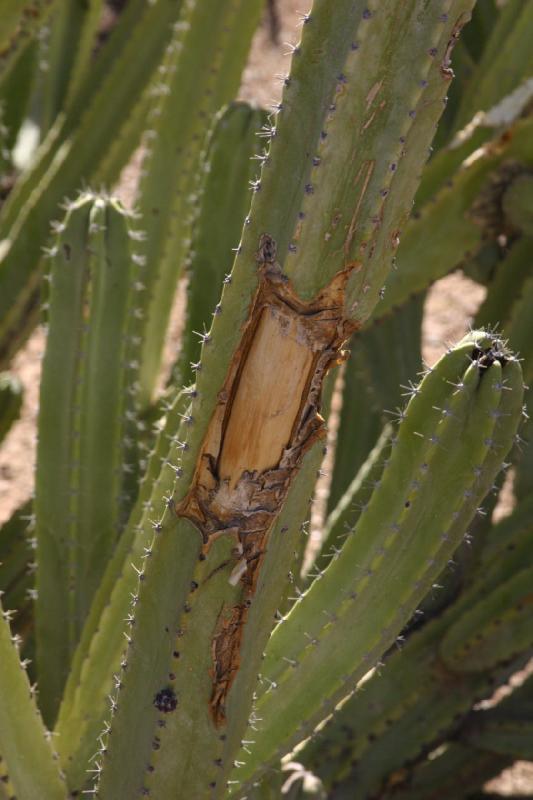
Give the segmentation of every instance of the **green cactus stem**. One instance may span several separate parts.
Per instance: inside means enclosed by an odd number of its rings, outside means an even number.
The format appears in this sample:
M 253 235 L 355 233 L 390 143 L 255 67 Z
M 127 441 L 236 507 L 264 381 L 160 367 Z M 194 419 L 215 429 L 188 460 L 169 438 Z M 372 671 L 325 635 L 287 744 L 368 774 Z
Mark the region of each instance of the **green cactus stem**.
M 15 421 L 19 418 L 22 404 L 23 394 L 23 388 L 17 377 L 10 373 L 0 373 L 0 442 L 2 441 Z
M 258 163 L 254 158 L 257 148 L 257 137 L 267 120 L 267 113 L 243 103 L 233 103 L 217 115 L 200 171 L 206 173 L 200 192 L 199 207 L 194 225 L 191 257 L 188 267 L 187 322 L 182 339 L 179 358 L 172 371 L 170 383 L 186 385 L 194 380 L 194 366 L 199 360 L 203 336 L 210 327 L 212 314 L 216 313 L 224 278 L 231 270 L 235 248 L 239 241 L 243 221 L 250 204 L 250 184 L 257 177 Z
M 35 521 L 32 514 L 32 502 L 28 501 L 20 507 L 0 529 L 0 595 L 7 608 L 16 609 L 17 613 L 13 622 L 13 631 L 19 635 L 23 635 L 32 611 L 32 605 L 30 595 L 34 585 L 34 549 L 35 541 L 33 537 L 35 525 Z
M 360 515 L 364 510 L 371 497 L 374 488 L 378 485 L 386 462 L 390 454 L 394 431 L 390 423 L 385 426 L 374 445 L 367 458 L 326 520 L 324 531 L 324 537 L 317 565 L 323 570 L 326 565 L 340 550 L 346 538 L 354 528 Z
M 130 611 L 131 599 L 137 588 L 138 575 L 130 566 L 139 562 L 150 544 L 154 531 L 154 516 L 171 490 L 180 455 L 178 432 L 190 403 L 190 394 L 180 391 L 169 402 L 154 449 L 150 456 L 135 506 L 95 596 L 72 662 L 55 729 L 57 750 L 70 787 L 81 789 L 87 780 L 87 769 L 94 752 L 94 744 L 104 727 L 104 720 L 108 717 L 109 703 L 108 699 L 114 687 L 113 675 L 120 671 L 124 647 L 123 624 Z
M 460 542 L 465 529 L 498 470 L 500 462 L 490 454 L 495 445 L 499 450 L 498 457 L 509 450 L 520 417 L 522 397 L 521 371 L 516 360 L 502 356 L 503 368 L 489 355 L 485 384 L 484 367 L 476 363 L 477 353 L 499 353 L 501 344 L 478 333 L 466 339 L 430 372 L 416 391 L 402 417 L 398 437 L 382 476 L 365 511 L 337 557 L 272 634 L 262 666 L 265 690 L 259 696 L 254 710 L 261 721 L 250 756 L 242 753 L 238 760 L 244 763 L 234 777 L 238 780 L 242 774 L 246 778 L 310 734 L 328 708 L 333 708 L 391 644 Z M 425 483 L 441 487 L 438 496 L 424 491 Z M 463 450 L 451 445 L 460 439 L 470 444 Z M 346 637 L 346 629 L 357 631 L 357 638 Z M 461 388 L 455 394 L 450 382 Z M 513 391 L 503 391 L 508 382 Z M 381 591 L 385 580 L 389 590 Z
M 199 161 L 204 144 L 206 124 L 221 106 L 232 100 L 237 91 L 252 37 L 258 23 L 262 5 L 261 0 L 221 0 L 214 5 L 210 0 L 186 0 L 165 58 L 162 75 L 157 77 L 160 85 L 148 115 L 145 149 L 139 189 L 139 208 L 147 234 L 144 247 L 146 266 L 144 280 L 147 286 L 146 307 L 146 320 L 140 378 L 142 407 L 150 403 L 159 371 L 163 344 L 177 281 L 188 258 L 191 244 L 191 225 L 195 212 Z M 206 53 L 210 54 L 211 68 L 205 69 Z M 238 235 L 232 246 L 238 243 Z
M 504 257 L 499 263 L 492 279 L 489 284 L 486 297 L 479 309 L 475 318 L 475 327 L 487 327 L 497 325 L 505 327 L 516 309 L 515 305 L 523 293 L 531 272 L 531 256 L 533 240 L 526 236 L 520 236 L 512 243 Z M 513 341 L 511 346 L 516 347 L 520 346 Z
M 479 61 L 467 89 L 463 94 L 457 116 L 456 126 L 460 128 L 469 123 L 476 111 L 487 111 L 524 80 L 533 76 L 533 60 L 528 33 L 533 25 L 533 8 L 529 2 L 521 0 L 510 0 L 501 10 Z
M 529 760 L 533 760 L 533 726 L 532 722 L 533 700 L 533 679 L 530 674 L 521 686 L 513 690 L 511 694 L 494 707 L 488 710 L 475 712 L 469 720 L 462 738 L 471 745 L 487 752 L 491 755 L 496 754 L 510 758 Z
M 462 616 L 481 603 L 496 609 L 500 588 L 530 560 L 531 541 L 530 530 L 531 501 L 518 507 L 514 513 L 490 530 L 479 561 L 472 573 L 469 590 L 463 594 L 443 613 L 410 635 L 404 647 L 389 654 L 383 671 L 377 670 L 336 713 L 332 719 L 299 756 L 309 769 L 317 772 L 328 788 L 338 784 L 334 798 L 351 797 L 355 785 L 362 794 L 373 794 L 390 776 L 416 762 L 431 748 L 435 748 L 457 730 L 457 726 L 471 710 L 473 698 L 481 699 L 492 696 L 495 687 L 505 681 L 528 660 L 528 650 L 522 651 L 518 659 L 510 659 L 500 646 L 513 637 L 509 629 L 502 630 L 501 641 L 494 642 L 499 649 L 500 664 L 492 663 L 490 670 L 464 671 L 457 661 L 452 669 L 443 659 L 440 646 L 452 630 L 462 630 Z M 464 532 L 467 520 L 458 518 L 455 523 Z M 508 423 L 502 415 L 499 422 L 506 428 Z M 471 651 L 474 659 L 478 640 Z M 494 465 L 499 456 L 493 451 Z
M 381 796 L 385 800 L 393 797 L 398 800 L 471 800 L 475 792 L 481 790 L 485 783 L 496 776 L 504 769 L 510 765 L 510 759 L 458 743 L 449 742 L 442 745 L 434 752 L 433 757 L 422 760 L 410 768 L 391 774 L 389 781 Z M 488 800 L 487 795 L 482 796 Z
M 398 268 L 391 273 L 383 299 L 375 309 L 374 319 L 390 312 L 392 308 L 403 303 L 412 294 L 423 290 L 433 281 L 459 266 L 477 252 L 488 237 L 493 239 L 508 228 L 499 205 L 504 193 L 521 172 L 528 172 L 533 156 L 532 120 L 526 118 L 515 123 L 512 132 L 487 143 L 466 160 L 451 180 L 437 192 L 432 202 L 423 204 L 418 215 L 407 224 L 398 255 Z M 513 169 L 507 172 L 507 161 L 513 162 Z
M 59 113 L 65 108 L 68 96 L 72 95 L 82 80 L 89 67 L 104 4 L 102 0 L 92 0 L 88 3 L 83 0 L 60 0 L 51 21 L 45 45 L 45 53 L 40 57 L 46 61 L 44 74 L 41 78 L 41 90 L 42 106 L 40 120 L 42 137 L 52 126 Z
M 414 297 L 394 313 L 353 335 L 350 344 L 351 354 L 345 368 L 343 397 L 332 478 L 332 488 L 327 507 L 332 511 L 376 442 L 390 412 L 398 407 L 411 382 L 415 381 L 422 368 L 421 337 L 420 333 L 424 300 L 424 295 Z M 366 398 L 367 414 L 353 413 L 361 401 L 361 394 Z
M 136 303 L 141 286 L 136 286 L 138 267 L 130 255 L 129 227 L 124 210 L 116 203 L 99 196 L 83 195 L 69 206 L 51 256 L 50 323 L 41 384 L 38 455 L 35 507 L 37 522 L 37 633 L 41 706 L 48 721 L 54 720 L 68 666 L 95 591 L 123 524 L 124 509 L 131 501 L 123 495 L 128 491 L 128 473 L 135 468 L 127 437 L 136 415 L 135 377 L 137 368 Z
M 0 681 L 2 688 L 0 695 L 0 768 L 7 777 L 5 785 L 11 787 L 10 799 L 17 797 L 27 800 L 66 800 L 67 794 L 66 787 L 60 775 L 57 760 L 54 756 L 50 741 L 36 705 L 34 691 L 30 686 L 24 665 L 20 661 L 16 643 L 12 639 L 10 628 L 11 612 L 3 611 L 0 605 Z
M 139 97 L 159 64 L 163 50 L 170 37 L 171 26 L 179 11 L 182 2 L 160 2 L 148 5 L 142 0 L 131 0 L 112 39 L 114 46 L 103 50 L 89 75 L 69 104 L 68 110 L 56 122 L 39 151 L 32 167 L 17 183 L 3 207 L 0 222 L 0 364 L 6 364 L 37 322 L 39 316 L 42 249 L 48 240 L 50 220 L 56 217 L 58 207 L 66 196 L 72 196 L 81 186 L 93 181 L 109 185 L 116 179 L 125 161 L 110 161 L 107 157 L 110 140 L 120 137 Z M 126 160 L 130 154 L 124 146 L 113 150 L 116 156 Z M 135 137 L 128 137 L 131 147 L 136 144 Z
M 8 74 L 17 60 L 20 49 L 24 47 L 30 37 L 35 34 L 38 28 L 47 18 L 54 9 L 54 0 L 13 0 L 5 0 L 2 5 L 2 20 L 0 44 L 0 82 Z
M 186 745 L 190 750 L 188 779 L 192 794 L 200 789 L 197 757 L 205 760 L 206 745 L 216 761 L 223 759 L 214 793 L 224 792 L 224 782 L 248 714 L 261 655 L 273 620 L 247 634 L 256 596 L 261 598 L 256 609 L 275 605 L 284 589 L 280 582 L 261 582 L 276 549 L 271 544 L 262 560 L 265 541 L 277 542 L 276 532 L 283 506 L 295 497 L 307 497 L 313 481 L 301 479 L 308 464 L 314 464 L 323 428 L 317 413 L 323 380 L 348 333 L 368 316 L 378 296 L 388 263 L 375 259 L 375 273 L 366 291 L 372 247 L 366 254 L 366 269 L 332 259 L 335 243 L 317 250 L 304 272 L 290 261 L 292 239 L 299 214 L 317 214 L 307 188 L 313 168 L 313 153 L 323 160 L 323 186 L 341 187 L 345 237 L 350 239 L 347 253 L 363 242 L 349 227 L 358 206 L 366 223 L 371 209 L 383 210 L 386 225 L 371 227 L 377 246 L 390 249 L 392 232 L 408 212 L 403 204 L 411 201 L 418 178 L 449 81 L 448 55 L 471 4 L 467 2 L 453 3 L 446 19 L 420 6 L 404 22 L 399 4 L 384 11 L 346 2 L 338 12 L 347 24 L 331 26 L 330 7 L 321 1 L 314 8 L 286 88 L 269 158 L 265 163 L 231 277 L 222 297 L 222 307 L 204 344 L 188 428 L 184 427 L 182 471 L 172 498 L 179 518 L 177 525 L 164 509 L 160 516 L 161 536 L 155 537 L 142 570 L 125 668 L 121 673 L 98 789 L 104 798 L 116 794 L 125 757 L 132 763 L 129 731 L 142 729 L 130 781 L 131 789 L 176 785 L 182 774 L 153 758 L 154 773 L 142 774 L 157 736 L 155 753 L 172 746 L 175 725 L 156 728 L 159 695 L 176 669 L 170 669 L 172 644 L 148 663 L 142 653 L 152 652 L 157 637 L 183 627 L 179 613 L 186 605 L 201 610 L 190 593 L 192 584 L 204 585 L 187 571 L 204 539 L 206 562 L 214 542 L 220 557 L 226 550 L 215 534 L 222 529 L 234 542 L 236 564 L 230 560 L 215 573 L 222 598 L 229 604 L 221 617 L 216 591 L 206 584 L 206 623 L 186 633 L 187 647 L 180 651 L 180 663 L 191 663 L 188 651 L 213 659 L 211 683 L 206 682 L 205 671 L 187 673 L 187 691 L 203 698 L 206 717 Z M 335 146 L 345 155 L 345 126 L 339 122 L 352 103 L 365 105 L 362 87 L 349 77 L 357 70 L 355 42 L 380 45 L 380 31 L 394 19 L 406 27 L 406 35 L 391 42 L 385 65 L 377 62 L 375 81 L 385 80 L 383 98 L 395 105 L 397 84 L 384 79 L 409 42 L 409 57 L 418 52 L 420 73 L 410 87 L 401 87 L 399 104 L 374 127 L 376 140 L 387 147 L 394 135 L 393 166 L 380 163 L 373 181 L 363 182 L 364 206 L 348 190 L 362 163 L 348 158 L 352 171 L 339 182 L 340 164 Z M 173 569 L 168 563 L 176 543 L 168 540 L 169 527 L 187 554 Z M 162 603 L 155 618 L 150 605 L 149 588 L 156 580 Z M 327 56 L 327 80 L 313 53 L 317 44 Z M 386 173 L 390 210 L 376 182 L 383 169 Z M 226 726 L 226 748 L 214 750 L 218 730 Z M 372 121 L 366 118 L 365 147 L 373 140 Z M 133 703 L 141 687 L 145 687 L 143 705 Z M 272 363 L 274 374 L 264 370 L 265 363 Z M 239 541 L 245 529 L 254 534 Z M 276 416 L 275 431 L 268 421 Z

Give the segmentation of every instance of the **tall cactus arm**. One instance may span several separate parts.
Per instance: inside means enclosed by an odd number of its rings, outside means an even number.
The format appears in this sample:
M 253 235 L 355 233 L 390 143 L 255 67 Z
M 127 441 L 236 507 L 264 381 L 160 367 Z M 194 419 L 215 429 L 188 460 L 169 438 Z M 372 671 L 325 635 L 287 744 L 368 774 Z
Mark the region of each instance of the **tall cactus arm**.
M 130 351 L 131 328 L 136 322 L 134 288 L 137 267 L 130 255 L 129 229 L 123 209 L 103 198 L 83 195 L 70 206 L 54 250 L 50 299 L 50 322 L 41 389 L 39 425 L 38 465 L 35 507 L 37 522 L 37 636 L 42 707 L 48 720 L 53 719 L 72 654 L 95 591 L 122 526 L 122 510 L 127 472 L 133 465 L 127 460 L 127 427 L 135 411 L 135 398 L 125 388 L 135 385 L 136 362 Z
M 533 8 L 529 2 L 521 0 L 511 0 L 501 10 L 484 50 L 461 101 L 457 116 L 456 124 L 459 129 L 468 124 L 477 111 L 486 111 L 523 82 L 533 76 L 533 55 L 531 51 L 529 33 L 533 24 Z
M 511 765 L 511 759 L 456 742 L 445 742 L 431 758 L 427 758 L 390 775 L 388 783 L 381 796 L 385 800 L 392 798 L 396 800 L 470 800 L 475 796 L 479 800 L 496 800 L 484 794 L 477 796 L 476 792 L 480 791 L 487 782 L 498 775 L 507 767 Z
M 31 38 L 21 50 L 16 63 L 10 71 L 8 78 L 4 82 L 0 82 L 0 101 L 2 126 L 6 129 L 2 135 L 2 147 L 8 152 L 3 154 L 3 158 L 11 157 L 22 124 L 26 116 L 34 84 L 38 52 L 38 43 Z
M 310 733 L 325 713 L 324 701 L 331 708 L 348 692 L 350 683 L 363 675 L 393 641 L 463 537 L 464 527 L 456 526 L 456 518 L 464 516 L 466 524 L 485 493 L 486 481 L 493 479 L 498 467 L 487 470 L 487 460 L 492 443 L 499 447 L 502 430 L 500 457 L 512 444 L 512 433 L 505 424 L 497 431 L 495 421 L 503 412 L 504 392 L 499 365 L 481 378 L 474 363 L 461 376 L 461 359 L 468 364 L 467 349 L 473 346 L 468 340 L 429 374 L 406 410 L 389 463 L 355 531 L 336 558 L 271 636 L 263 665 L 266 685 L 276 684 L 276 691 L 264 691 L 257 700 L 256 713 L 262 721 L 255 736 L 256 744 L 235 777 L 247 777 Z M 522 395 L 520 368 L 515 360 L 503 368 L 504 380 L 513 384 L 514 408 L 512 428 L 517 429 Z M 425 506 L 424 482 L 440 486 L 440 494 Z M 464 436 L 470 442 L 462 453 L 451 445 Z M 447 381 L 457 383 L 464 388 L 453 396 Z M 436 408 L 444 408 L 444 418 L 439 425 Z M 353 638 L 346 636 L 346 625 L 357 634 Z
M 531 337 L 533 325 L 531 310 L 533 299 L 533 278 L 529 277 L 523 284 L 519 297 L 513 307 L 508 322 L 504 329 L 505 333 L 523 360 L 524 380 L 528 383 L 533 376 L 533 349 L 531 345 Z M 531 252 L 529 252 L 529 261 L 531 264 Z
M 202 159 L 201 168 L 206 174 L 200 187 L 199 206 L 193 228 L 192 250 L 187 270 L 188 276 L 186 324 L 182 339 L 179 358 L 172 371 L 170 382 L 187 385 L 194 380 L 194 366 L 199 360 L 203 335 L 210 327 L 212 314 L 217 313 L 216 305 L 220 297 L 224 276 L 230 272 L 235 248 L 239 241 L 242 223 L 250 204 L 250 183 L 257 177 L 258 163 L 254 158 L 257 147 L 257 137 L 267 120 L 266 112 L 241 103 L 232 103 L 217 116 L 209 140 L 207 151 Z
M 170 400 L 163 426 L 157 438 L 154 450 L 150 456 L 137 501 L 96 594 L 72 662 L 55 729 L 57 750 L 70 787 L 81 788 L 87 780 L 87 770 L 97 741 L 109 712 L 108 698 L 114 687 L 113 676 L 119 672 L 124 648 L 123 625 L 130 611 L 131 597 L 136 593 L 138 577 L 131 564 L 138 563 L 152 539 L 154 530 L 154 516 L 172 489 L 173 477 L 180 456 L 178 432 L 190 402 L 190 395 L 180 391 Z
M 460 265 L 465 258 L 477 251 L 487 237 L 494 237 L 507 226 L 499 205 L 505 191 L 517 176 L 506 172 L 506 160 L 521 165 L 520 169 L 527 173 L 533 158 L 532 119 L 517 122 L 509 139 L 506 134 L 486 144 L 465 161 L 449 185 L 440 189 L 432 202 L 423 205 L 418 216 L 407 225 L 398 254 L 398 269 L 391 273 L 383 300 L 376 307 L 373 317 L 377 318 L 389 312 L 395 305 L 400 305 L 412 294 L 426 288 L 432 282 Z
M 222 105 L 232 100 L 237 91 L 252 36 L 258 23 L 263 0 L 221 0 L 214 6 L 210 0 L 189 0 L 184 6 L 163 64 L 164 72 L 160 78 L 161 86 L 148 115 L 148 128 L 145 138 L 146 148 L 139 191 L 139 208 L 147 234 L 145 245 L 146 267 L 144 281 L 147 286 L 147 309 L 140 379 L 143 406 L 150 402 L 160 366 L 160 359 L 176 284 L 189 253 L 192 221 L 197 189 L 197 171 L 205 137 L 206 123 Z M 210 68 L 205 68 L 206 53 L 210 54 Z
M 3 77 L 12 67 L 16 61 L 19 54 L 19 49 L 24 46 L 30 36 L 35 34 L 38 28 L 47 18 L 54 6 L 54 0 L 6 0 L 2 4 L 2 13 L 0 29 L 0 82 Z
M 317 567 L 324 568 L 340 549 L 346 538 L 354 528 L 357 521 L 370 499 L 374 488 L 378 484 L 387 460 L 390 456 L 394 431 L 391 424 L 387 424 L 382 431 L 366 459 L 327 518 L 324 529 L 324 537 L 317 563 Z
M 345 303 L 347 314 L 362 322 L 368 317 L 378 300 L 382 284 L 390 269 L 402 229 L 408 217 L 406 201 L 413 198 L 435 129 L 442 112 L 442 101 L 452 73 L 449 63 L 451 52 L 462 26 L 469 18 L 470 4 L 422 13 L 416 4 L 409 8 L 370 3 L 364 11 L 341 74 L 313 156 L 314 161 L 300 212 L 301 218 L 292 237 L 284 264 L 298 291 L 306 298 L 313 294 L 316 277 L 310 265 L 315 263 L 330 280 L 342 267 L 349 272 Z M 401 65 L 414 53 L 416 60 L 407 79 Z M 334 178 L 329 191 L 324 191 L 323 180 Z M 350 137 L 338 133 L 350 130 Z
M 356 784 L 361 792 L 375 787 L 389 775 L 416 761 L 420 755 L 450 735 L 471 708 L 473 696 L 479 699 L 493 695 L 494 687 L 518 668 L 516 660 L 507 660 L 511 651 L 503 652 L 501 645 L 513 637 L 502 627 L 500 641 L 495 639 L 492 663 L 485 652 L 485 667 L 475 671 L 468 668 L 468 654 L 465 663 L 467 671 L 456 658 L 453 668 L 442 660 L 440 645 L 454 630 L 455 642 L 459 631 L 467 634 L 462 642 L 468 644 L 469 626 L 462 627 L 462 617 L 468 618 L 473 608 L 495 609 L 501 599 L 501 589 L 512 576 L 520 574 L 522 566 L 530 561 L 531 542 L 530 525 L 531 503 L 525 503 L 493 529 L 476 571 L 476 581 L 442 614 L 410 636 L 405 647 L 389 654 L 383 674 L 378 671 L 358 689 L 300 755 L 301 760 L 321 777 L 327 787 L 339 782 L 348 793 Z M 468 649 L 471 659 L 476 659 L 478 642 L 481 647 L 479 655 L 483 658 L 484 638 L 480 636 Z M 464 531 L 465 520 L 456 521 Z M 493 452 L 494 462 L 498 461 L 500 455 Z M 524 663 L 524 651 L 518 661 Z M 503 415 L 499 422 L 506 424 Z M 344 796 L 339 787 L 339 797 Z
M 440 650 L 443 659 L 448 666 L 456 671 L 479 671 L 507 661 L 533 647 L 533 632 L 531 622 L 531 613 L 533 568 L 525 568 L 516 573 L 468 611 L 451 627 L 443 641 Z
M 171 25 L 179 11 L 180 3 L 165 0 L 152 5 L 133 1 L 123 16 L 131 23 L 123 35 L 120 24 L 113 36 L 116 48 L 105 48 L 90 75 L 70 103 L 68 111 L 54 126 L 39 151 L 34 166 L 18 184 L 2 209 L 0 221 L 0 363 L 6 363 L 36 323 L 39 301 L 39 289 L 42 249 L 48 237 L 50 220 L 56 217 L 58 207 L 66 195 L 71 195 L 95 177 L 105 185 L 116 178 L 123 163 L 105 161 L 106 170 L 101 169 L 110 141 L 121 132 L 139 97 L 162 57 L 162 49 L 169 38 Z M 124 147 L 115 150 L 117 157 L 125 158 L 129 155 Z M 134 138 L 130 136 L 128 142 L 135 144 Z
M 527 285 L 527 281 L 530 277 L 533 258 L 533 238 L 522 236 L 513 242 L 505 256 L 498 265 L 493 280 L 489 283 L 487 295 L 479 309 L 475 318 L 475 327 L 485 327 L 499 325 L 504 327 L 508 325 L 511 317 L 517 308 L 516 304 Z M 512 342 L 512 346 L 519 351 L 525 340 L 521 337 L 518 343 Z
M 492 755 L 497 754 L 511 758 L 518 758 L 526 760 L 533 760 L 533 677 L 530 675 L 521 686 L 516 689 L 493 708 L 485 711 L 478 711 L 472 714 L 462 732 L 462 740 Z
M 368 454 L 385 422 L 385 415 L 402 404 L 402 393 L 408 391 L 409 383 L 414 381 L 422 368 L 421 343 L 421 327 L 424 299 L 423 294 L 414 297 L 386 319 L 355 334 L 350 342 L 351 356 L 345 367 L 343 399 L 335 455 L 335 461 L 328 504 L 330 511 L 334 508 Z M 361 395 L 366 396 L 368 411 L 365 415 L 354 413 L 354 409 L 361 403 Z
M 12 787 L 12 798 L 16 796 L 25 800 L 66 800 L 67 794 L 66 786 L 60 774 L 57 759 L 54 755 L 49 738 L 36 705 L 34 689 L 30 685 L 23 665 L 20 661 L 17 648 L 12 639 L 10 628 L 10 613 L 0 607 L 0 684 L 2 688 L 0 695 L 0 766 Z
M 64 109 L 68 95 L 75 91 L 90 63 L 91 57 L 96 41 L 96 35 L 103 7 L 103 0 L 60 0 L 51 21 L 49 35 L 45 45 L 46 49 L 44 56 L 46 68 L 41 80 L 42 87 L 40 97 L 42 104 L 42 110 L 40 120 L 42 137 L 49 130 L 59 113 Z
M 455 611 L 454 607 L 414 633 L 402 647 L 391 651 L 383 665 L 357 687 L 356 692 L 336 712 L 333 717 L 300 752 L 300 760 L 322 780 L 326 788 L 336 800 L 353 796 L 355 786 L 362 797 L 373 796 L 390 784 L 392 776 L 405 776 L 409 766 L 415 764 L 430 750 L 434 750 L 453 734 L 471 709 L 473 697 L 480 698 L 490 696 L 494 691 L 494 686 L 508 679 L 510 670 L 498 673 L 454 673 L 444 668 L 437 648 Z
M 4 599 L 4 606 L 18 610 L 13 623 L 15 634 L 20 632 L 19 622 L 21 617 L 26 618 L 30 601 L 28 590 L 34 587 L 34 553 L 32 547 L 32 535 L 34 531 L 34 520 L 32 514 L 32 504 L 31 500 L 23 504 L 0 529 L 0 594 Z

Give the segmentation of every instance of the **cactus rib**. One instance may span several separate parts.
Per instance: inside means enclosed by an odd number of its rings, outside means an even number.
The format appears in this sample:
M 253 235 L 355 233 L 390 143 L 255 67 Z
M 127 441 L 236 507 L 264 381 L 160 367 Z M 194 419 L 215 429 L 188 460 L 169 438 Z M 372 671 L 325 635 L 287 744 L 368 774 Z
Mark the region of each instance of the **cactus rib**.
M 269 685 L 277 685 L 277 691 L 264 691 L 257 700 L 256 714 L 264 721 L 255 736 L 256 746 L 235 778 L 246 777 L 306 736 L 324 714 L 324 698 L 332 708 L 392 642 L 463 537 L 464 527 L 455 526 L 456 517 L 471 517 L 497 471 L 490 462 L 490 449 L 500 441 L 495 425 L 500 415 L 503 392 L 499 364 L 491 363 L 484 386 L 475 365 L 468 367 L 461 378 L 461 361 L 468 363 L 468 350 L 476 354 L 475 335 L 449 354 L 427 377 L 402 416 L 398 439 L 380 482 L 358 524 L 356 533 L 348 538 L 339 555 L 275 631 L 269 643 L 262 669 Z M 522 394 L 520 369 L 516 361 L 507 362 L 504 356 L 504 380 L 512 381 L 514 410 L 512 426 L 516 431 Z M 455 461 L 449 444 L 460 435 L 470 441 L 468 462 Z M 432 499 L 431 508 L 425 506 L 423 485 L 437 481 L 442 486 L 438 497 Z M 501 451 L 510 449 L 512 435 L 505 425 L 500 427 Z M 342 620 L 358 632 L 356 642 L 346 635 Z M 375 575 L 388 579 L 388 591 L 384 596 Z M 452 397 L 446 381 L 457 382 L 460 390 Z M 490 340 L 480 338 L 481 346 L 491 349 Z M 415 533 L 424 530 L 423 541 Z M 417 554 L 414 565 L 409 554 Z M 327 619 L 320 611 L 329 609 Z
M 9 622 L 11 618 L 10 612 L 3 611 L 0 605 L 0 681 L 2 688 L 0 695 L 0 749 L 1 757 L 0 768 L 5 768 L 13 789 L 13 796 L 17 795 L 25 800 L 41 800 L 43 796 L 50 800 L 66 800 L 67 794 L 66 787 L 63 781 L 41 718 L 36 706 L 34 691 L 31 688 L 23 665 L 20 661 L 16 645 L 12 639 Z

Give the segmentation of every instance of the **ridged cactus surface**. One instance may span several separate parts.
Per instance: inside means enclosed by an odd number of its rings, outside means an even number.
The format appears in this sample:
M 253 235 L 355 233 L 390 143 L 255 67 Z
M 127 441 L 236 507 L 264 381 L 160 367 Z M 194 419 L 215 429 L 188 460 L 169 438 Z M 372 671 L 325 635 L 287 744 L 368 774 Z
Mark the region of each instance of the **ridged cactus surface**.
M 256 52 L 277 29 L 277 3 L 254 0 L 133 0 L 110 7 L 101 0 L 4 0 L 0 20 L 0 434 L 15 440 L 22 399 L 17 353 L 37 323 L 46 334 L 40 389 L 35 488 L 0 529 L 0 718 L 0 800 L 53 800 L 70 797 L 230 800 L 423 798 L 489 800 L 482 784 L 516 759 L 531 757 L 531 677 L 513 690 L 533 651 L 531 612 L 532 422 L 519 429 L 531 375 L 532 122 L 531 7 L 525 0 L 412 0 L 314 0 L 304 15 L 278 99 L 268 111 L 236 100 L 252 39 L 254 52 L 244 76 L 257 73 Z M 469 332 L 429 367 L 421 360 L 428 340 L 426 302 L 432 282 L 458 268 L 487 289 Z M 139 179 L 126 208 L 112 191 L 133 154 Z M 169 337 L 169 319 L 180 316 L 178 337 Z

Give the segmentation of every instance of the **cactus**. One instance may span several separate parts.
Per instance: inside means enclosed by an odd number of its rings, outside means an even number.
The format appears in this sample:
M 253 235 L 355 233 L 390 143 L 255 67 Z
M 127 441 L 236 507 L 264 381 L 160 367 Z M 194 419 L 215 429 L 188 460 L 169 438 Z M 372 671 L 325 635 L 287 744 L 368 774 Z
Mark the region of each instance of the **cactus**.
M 519 617 L 501 628 L 498 621 L 505 612 L 499 602 L 507 584 L 519 583 L 531 550 L 530 517 L 532 504 L 519 505 L 511 516 L 489 531 L 478 563 L 473 570 L 470 586 L 451 603 L 443 615 L 430 621 L 410 637 L 404 647 L 391 655 L 381 675 L 375 674 L 344 706 L 337 716 L 298 757 L 321 777 L 326 787 L 331 786 L 333 797 L 349 796 L 356 784 L 363 796 L 371 795 L 395 775 L 409 786 L 419 778 L 410 766 L 421 764 L 422 774 L 430 768 L 423 756 L 445 742 L 462 736 L 466 739 L 483 725 L 484 714 L 505 717 L 506 701 L 492 712 L 475 713 L 472 722 L 469 715 L 473 696 L 477 701 L 492 694 L 495 686 L 505 681 L 516 664 L 517 656 L 505 647 L 514 639 L 515 630 L 519 641 L 521 623 Z M 491 658 L 484 657 L 486 642 L 481 626 L 470 641 L 465 623 L 471 613 L 479 614 L 478 607 L 486 611 L 485 620 L 493 634 Z M 465 659 L 454 658 L 450 645 L 462 643 Z M 459 795 L 461 780 L 458 781 L 442 797 Z M 520 696 L 511 695 L 507 703 L 511 706 L 520 704 Z M 522 653 L 531 652 L 527 644 Z M 317 754 L 321 764 L 317 770 Z
M 532 361 L 530 338 L 531 119 L 526 98 L 530 64 L 523 27 L 530 9 L 512 0 L 503 9 L 469 0 L 393 2 L 314 0 L 273 113 L 232 102 L 263 5 L 259 0 L 129 1 L 111 38 L 90 55 L 102 3 L 59 2 L 42 7 L 48 33 L 37 15 L 1 77 L 3 163 L 10 182 L 0 217 L 0 357 L 6 365 L 40 317 L 48 333 L 41 382 L 35 495 L 0 530 L 0 589 L 15 612 L 1 615 L 0 634 L 0 797 L 53 799 L 87 793 L 108 800 L 124 797 L 265 798 L 289 797 L 464 796 L 527 750 L 528 725 L 516 711 L 530 685 L 491 711 L 475 706 L 524 665 L 533 647 L 528 598 L 531 579 L 527 456 L 513 447 Z M 488 285 L 477 326 L 419 379 L 424 292 L 431 282 L 460 265 Z M 343 396 L 321 552 L 306 552 L 310 500 L 318 482 L 333 391 Z M 158 390 L 162 348 L 177 282 L 188 281 L 184 329 L 166 387 Z M 499 492 L 507 453 L 517 468 L 518 508 L 498 526 L 477 515 L 488 492 Z M 112 185 L 140 141 L 144 150 L 134 213 L 111 195 Z M 29 107 L 40 127 L 41 142 L 30 163 L 22 167 L 11 152 Z M 0 42 L 18 41 L 22 3 L 10 0 Z M 453 76 L 452 61 L 459 72 L 431 160 L 425 165 Z M 478 108 L 472 87 L 483 78 L 482 119 L 468 126 Z M 47 48 L 48 74 L 37 71 L 36 48 Z M 510 53 L 512 65 L 501 85 L 496 79 Z M 494 58 L 496 30 L 503 55 Z
M 38 562 L 44 567 L 37 572 L 37 636 L 42 707 L 46 718 L 53 720 L 53 709 L 57 706 L 70 659 L 106 563 L 112 552 L 132 500 L 128 495 L 128 473 L 136 470 L 133 438 L 136 433 L 136 393 L 139 322 L 136 315 L 135 295 L 140 294 L 139 268 L 130 255 L 130 233 L 123 209 L 104 198 L 84 195 L 69 205 L 66 219 L 60 226 L 51 256 L 48 342 L 41 386 L 38 463 L 35 506 L 37 520 Z M 44 644 L 54 638 L 53 649 Z
M 13 375 L 9 373 L 0 373 L 0 442 L 5 437 L 12 425 L 18 418 L 20 414 L 22 403 L 22 387 L 20 381 Z
M 0 663 L 0 676 L 3 689 L 0 701 L 0 752 L 2 757 L 1 766 L 3 774 L 2 781 L 11 797 L 19 796 L 33 800 L 44 796 L 53 800 L 66 800 L 67 788 L 63 781 L 46 731 L 36 705 L 35 694 L 31 688 L 18 654 L 16 642 L 12 640 L 10 626 L 11 612 L 2 610 L 0 605 L 0 645 L 2 652 Z

